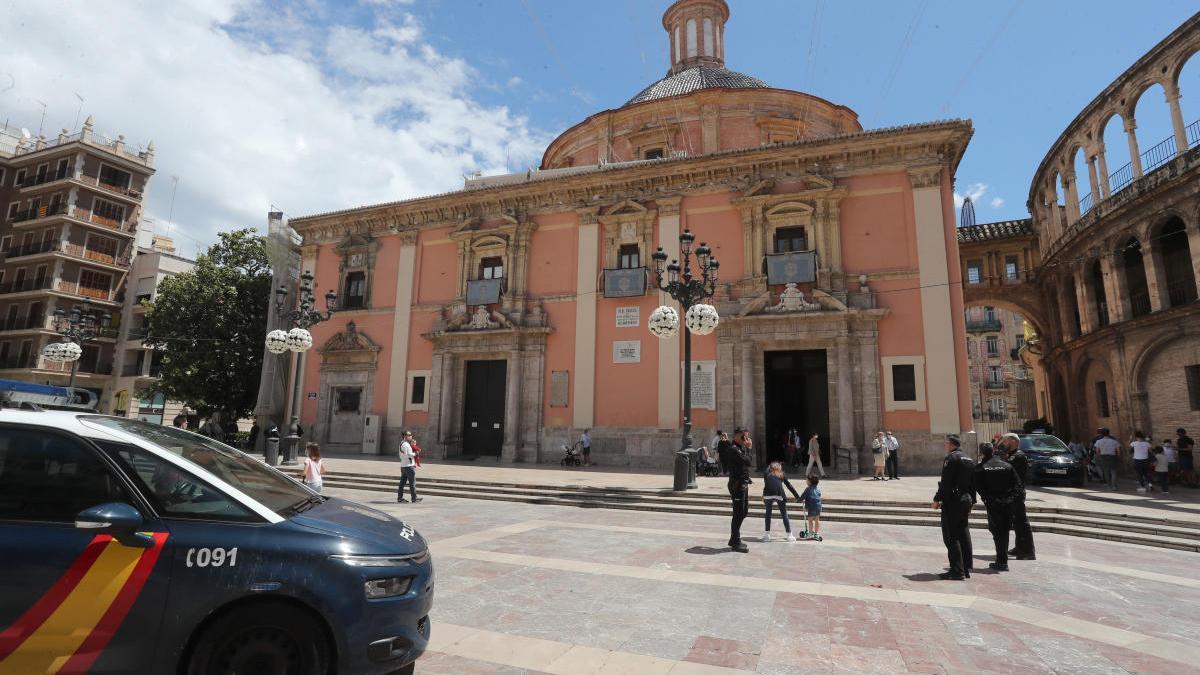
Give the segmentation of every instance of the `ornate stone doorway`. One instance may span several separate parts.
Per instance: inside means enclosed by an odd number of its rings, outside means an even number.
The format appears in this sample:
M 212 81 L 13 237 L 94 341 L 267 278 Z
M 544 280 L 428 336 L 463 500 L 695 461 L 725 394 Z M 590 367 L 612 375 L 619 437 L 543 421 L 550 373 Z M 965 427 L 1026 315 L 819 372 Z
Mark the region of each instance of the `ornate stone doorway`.
M 767 444 L 765 457 L 767 461 L 784 461 L 783 435 L 793 428 L 798 433 L 803 448 L 814 431 L 818 434 L 822 449 L 821 460 L 825 466 L 829 466 L 829 391 L 827 353 L 824 349 L 764 351 L 764 409 Z
M 505 396 L 507 360 L 475 360 L 465 362 L 465 384 L 463 414 L 463 457 L 488 456 L 497 457 L 501 456 L 504 439 Z

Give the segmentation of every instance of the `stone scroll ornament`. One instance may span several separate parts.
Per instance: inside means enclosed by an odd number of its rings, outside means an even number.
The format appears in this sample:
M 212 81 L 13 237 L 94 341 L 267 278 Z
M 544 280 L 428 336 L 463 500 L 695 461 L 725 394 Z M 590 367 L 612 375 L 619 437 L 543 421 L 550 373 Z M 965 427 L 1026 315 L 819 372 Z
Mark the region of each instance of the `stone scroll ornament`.
M 707 335 L 712 333 L 717 327 L 719 320 L 719 316 L 715 307 L 709 304 L 696 304 L 689 308 L 686 313 L 685 318 L 686 325 L 689 331 L 696 335 Z
M 674 337 L 678 334 L 679 326 L 679 317 L 678 313 L 674 308 L 667 306 L 660 306 L 653 311 L 650 315 L 647 322 L 649 331 L 655 336 L 661 339 L 668 339 Z
M 271 330 L 266 337 L 266 346 L 268 351 L 273 354 L 281 354 L 288 351 L 288 332 L 281 330 Z
M 292 328 L 286 335 L 286 343 L 287 349 L 296 352 L 303 352 L 311 348 L 313 341 L 311 333 L 307 330 L 303 328 Z

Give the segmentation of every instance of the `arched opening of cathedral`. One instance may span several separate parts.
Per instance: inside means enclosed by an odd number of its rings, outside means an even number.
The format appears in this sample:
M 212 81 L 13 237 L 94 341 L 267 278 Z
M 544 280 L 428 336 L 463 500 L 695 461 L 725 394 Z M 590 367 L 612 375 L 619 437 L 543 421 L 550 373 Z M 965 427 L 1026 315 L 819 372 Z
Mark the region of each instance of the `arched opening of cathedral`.
M 1093 186 L 1089 175 L 1089 163 L 1086 150 L 1082 147 L 1078 147 L 1071 153 L 1071 165 L 1074 170 L 1074 178 L 1073 185 L 1078 203 L 1080 215 L 1086 214 L 1094 204 L 1092 193 Z
M 1081 318 L 1081 309 L 1078 303 L 1078 298 L 1076 285 L 1073 277 L 1067 277 L 1063 286 L 1063 292 L 1068 313 L 1070 337 L 1077 338 L 1082 335 Z
M 1097 328 L 1106 327 L 1109 323 L 1108 303 L 1103 278 L 1103 272 L 1100 261 L 1096 258 L 1089 266 L 1086 276 L 1086 282 L 1090 289 L 1098 324 Z
M 1165 91 L 1160 84 L 1155 83 L 1142 90 L 1135 108 L 1134 117 L 1137 126 L 1136 133 L 1140 150 L 1143 173 L 1147 174 L 1173 158 L 1176 150 L 1171 119 Z
M 1103 152 L 1105 159 L 1105 169 L 1108 173 L 1108 184 L 1110 195 L 1122 189 L 1133 180 L 1133 175 L 1127 135 L 1124 129 L 1124 121 L 1121 115 L 1114 112 L 1109 118 L 1102 129 Z
M 1174 81 L 1181 94 L 1180 104 L 1185 124 L 1189 125 L 1200 119 L 1200 106 L 1195 102 L 1196 95 L 1192 92 L 1200 92 L 1200 59 L 1197 55 L 1200 51 L 1196 51 L 1183 64 L 1176 75 Z M 1192 97 L 1190 100 L 1185 96 L 1192 93 Z
M 1137 318 L 1151 313 L 1151 305 L 1141 244 L 1136 237 L 1129 237 L 1117 252 L 1123 263 L 1124 272 L 1130 308 L 1131 318 Z
M 1175 307 L 1195 301 L 1197 297 L 1197 287 L 1187 233 L 1183 221 L 1177 217 L 1173 217 L 1162 225 L 1155 239 L 1153 248 L 1160 253 L 1166 285 L 1164 297 L 1164 307 Z

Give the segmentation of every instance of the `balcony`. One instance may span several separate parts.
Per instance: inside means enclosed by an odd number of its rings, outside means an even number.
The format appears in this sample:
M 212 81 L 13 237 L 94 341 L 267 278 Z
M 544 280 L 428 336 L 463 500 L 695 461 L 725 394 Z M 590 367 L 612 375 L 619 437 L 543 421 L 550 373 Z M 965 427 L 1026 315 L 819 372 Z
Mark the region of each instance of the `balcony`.
M 12 247 L 4 251 L 6 260 L 10 260 L 22 257 L 50 252 L 55 250 L 58 244 L 57 240 L 49 240 Z
M 49 290 L 52 286 L 52 279 L 48 277 L 37 279 L 27 279 L 19 281 L 0 283 L 0 295 L 5 295 L 10 294 L 41 290 Z
M 134 363 L 132 364 L 125 364 L 122 369 L 122 376 L 127 377 L 143 377 L 144 363 Z
M 65 293 L 82 296 L 102 301 L 113 302 L 112 291 L 108 289 L 104 289 L 82 286 L 75 282 L 63 280 L 59 280 L 55 288 L 59 291 Z
M 603 270 L 603 297 L 610 298 L 640 297 L 645 295 L 647 286 L 647 268 L 643 267 L 635 268 L 609 269 Z
M 65 204 L 58 204 L 52 207 L 41 207 L 16 212 L 10 222 L 17 225 L 56 216 L 66 216 L 76 221 L 91 225 L 95 225 L 130 236 L 136 233 L 137 221 L 134 217 L 123 220 L 117 220 L 90 213 L 84 209 L 76 207 L 71 209 Z
M 17 317 L 11 320 L 0 320 L 0 332 L 8 331 L 29 330 L 37 330 L 46 328 L 45 315 L 36 315 L 32 316 Z
M 32 187 L 53 182 L 71 177 L 70 171 L 65 167 L 61 170 L 50 171 L 39 176 L 27 176 L 19 187 L 24 188 Z
M 966 330 L 969 332 L 999 332 L 1002 328 L 1002 322 L 998 319 L 986 319 L 982 320 L 966 320 Z
M 0 370 L 15 369 L 32 369 L 37 367 L 38 357 L 35 355 L 28 355 L 23 357 L 19 356 L 0 359 Z
M 121 255 L 113 255 L 86 248 L 77 244 L 67 243 L 62 247 L 62 252 L 69 256 L 91 262 L 96 262 L 114 266 L 127 268 L 131 263 L 131 258 L 128 253 Z
M 132 188 L 115 185 L 101 181 L 98 178 L 89 176 L 80 176 L 77 180 L 83 183 L 100 189 L 109 193 L 119 195 L 133 201 L 139 201 L 142 197 L 142 192 Z
M 1007 389 L 1008 383 L 1004 381 L 987 380 L 984 385 L 985 389 L 992 390 L 1000 390 Z
M 53 206 L 41 206 L 16 212 L 13 218 L 11 219 L 14 224 L 32 220 L 40 219 L 58 215 L 64 215 L 68 214 L 68 207 L 64 202 Z
M 113 365 L 110 359 L 101 363 L 98 358 L 94 360 L 82 360 L 77 361 L 76 372 L 84 374 L 108 376 L 113 374 Z M 71 364 L 59 362 L 47 362 L 41 366 L 40 370 L 45 370 L 69 373 L 71 369 Z

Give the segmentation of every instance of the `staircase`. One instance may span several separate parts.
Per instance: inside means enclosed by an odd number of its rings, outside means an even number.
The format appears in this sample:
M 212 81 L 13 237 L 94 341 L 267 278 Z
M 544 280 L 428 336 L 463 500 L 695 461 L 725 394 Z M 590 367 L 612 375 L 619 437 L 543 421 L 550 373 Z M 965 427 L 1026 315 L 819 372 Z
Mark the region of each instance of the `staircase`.
M 581 507 L 636 510 L 697 515 L 729 516 L 729 500 L 722 495 L 645 490 L 626 490 L 436 479 L 422 477 L 419 489 L 421 495 Z M 1088 512 L 1054 507 L 1044 507 L 1031 503 L 1027 509 L 1033 531 L 1172 549 L 1200 552 L 1200 524 L 1177 519 Z M 938 514 L 925 502 L 825 498 L 821 515 L 822 521 L 940 527 Z M 328 472 L 323 483 L 328 487 L 395 494 L 398 480 L 394 477 L 350 472 Z M 986 515 L 980 504 L 971 511 L 971 528 L 986 529 Z M 749 518 L 763 517 L 762 501 L 752 499 Z M 795 507 L 796 518 L 801 517 L 802 507 Z

